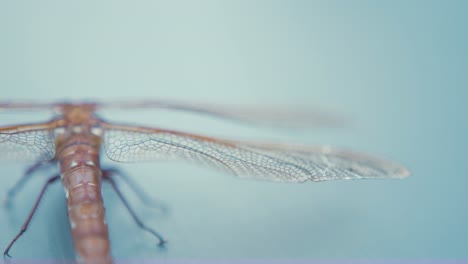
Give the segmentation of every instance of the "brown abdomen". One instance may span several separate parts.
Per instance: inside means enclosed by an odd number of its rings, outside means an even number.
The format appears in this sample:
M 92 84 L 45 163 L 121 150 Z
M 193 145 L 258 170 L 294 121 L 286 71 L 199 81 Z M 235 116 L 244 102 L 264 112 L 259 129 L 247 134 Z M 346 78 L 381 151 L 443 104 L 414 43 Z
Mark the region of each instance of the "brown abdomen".
M 76 252 L 79 258 L 86 263 L 111 263 L 110 250 L 110 245 L 107 225 L 105 219 L 105 210 L 103 204 L 103 199 L 101 193 L 101 171 L 99 163 L 99 139 L 92 135 L 87 136 L 79 135 L 73 135 L 58 146 L 57 158 L 59 159 L 62 181 L 67 197 L 68 209 L 71 231 Z

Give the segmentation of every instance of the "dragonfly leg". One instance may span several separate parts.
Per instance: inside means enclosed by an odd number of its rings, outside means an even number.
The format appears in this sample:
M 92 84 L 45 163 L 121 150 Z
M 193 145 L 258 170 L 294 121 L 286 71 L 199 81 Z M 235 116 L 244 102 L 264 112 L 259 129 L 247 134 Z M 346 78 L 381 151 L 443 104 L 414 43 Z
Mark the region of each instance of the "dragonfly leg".
M 133 210 L 124 196 L 118 187 L 116 183 L 112 177 L 105 177 L 102 179 L 109 181 L 109 182 L 111 186 L 118 196 L 134 220 L 140 228 L 148 232 L 154 236 L 158 239 L 158 246 L 163 247 L 166 242 L 160 234 L 154 230 L 148 227 L 141 221 Z
M 138 197 L 142 203 L 146 206 L 159 209 L 162 213 L 167 213 L 168 209 L 163 203 L 157 201 L 151 197 L 147 195 L 141 187 L 137 185 L 134 180 L 133 180 L 125 173 L 121 170 L 116 168 L 108 168 L 102 170 L 102 174 L 104 179 L 114 176 L 118 176 L 125 181 L 125 182 L 132 190 Z
M 44 185 L 39 195 L 36 200 L 36 201 L 27 218 L 20 231 L 9 244 L 5 250 L 4 252 L 4 256 L 12 257 L 8 254 L 8 253 L 11 248 L 13 245 L 22 234 L 26 231 L 29 224 L 38 207 L 39 204 L 48 186 L 52 183 L 59 179 L 60 179 L 60 175 L 54 175 L 53 177 L 49 178 L 45 184 Z
M 10 208 L 13 199 L 16 195 L 18 191 L 19 191 L 35 172 L 39 170 L 47 167 L 53 164 L 55 162 L 51 161 L 39 161 L 31 166 L 27 168 L 27 169 L 19 180 L 8 190 L 3 202 L 3 204 L 6 208 Z

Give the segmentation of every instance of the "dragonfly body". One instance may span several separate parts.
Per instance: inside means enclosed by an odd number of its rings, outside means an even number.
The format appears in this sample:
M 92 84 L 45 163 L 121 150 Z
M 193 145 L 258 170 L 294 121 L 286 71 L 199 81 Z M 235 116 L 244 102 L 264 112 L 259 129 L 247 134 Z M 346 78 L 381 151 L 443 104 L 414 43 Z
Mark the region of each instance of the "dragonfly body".
M 249 122 L 258 121 L 262 123 L 279 122 L 285 118 L 289 123 L 296 120 L 300 123 L 317 121 L 322 125 L 329 117 L 323 118 L 316 114 L 297 116 L 295 112 L 277 116 L 277 107 L 270 116 L 268 111 L 246 111 L 246 108 L 228 108 L 158 101 L 149 101 L 138 103 L 129 102 L 113 103 L 60 103 L 56 104 L 16 103 L 0 103 L 0 110 L 54 110 L 59 114 L 49 122 L 0 127 L 0 159 L 7 159 L 58 162 L 60 170 L 60 174 L 67 198 L 68 210 L 71 231 L 77 255 L 86 263 L 107 263 L 112 261 L 110 255 L 110 245 L 101 188 L 102 180 L 108 180 L 140 226 L 157 237 L 160 243 L 164 242 L 160 235 L 145 226 L 138 220 L 109 177 L 115 170 L 104 170 L 100 167 L 99 152 L 102 148 L 110 159 L 119 162 L 126 162 L 168 160 L 182 160 L 211 167 L 236 176 L 282 182 L 297 182 L 348 179 L 389 178 L 403 178 L 409 175 L 408 170 L 397 163 L 365 154 L 326 146 L 310 147 L 282 144 L 271 144 L 228 140 L 164 129 L 110 123 L 98 117 L 95 113 L 101 109 L 124 108 L 147 108 L 177 110 Z M 45 185 L 24 226 L 28 225 L 47 186 Z M 26 229 L 25 226 L 5 250 L 6 255 L 13 244 Z
M 98 128 L 93 123 L 94 117 L 91 112 L 81 108 L 71 108 L 64 111 L 64 128 L 58 130 L 56 142 L 56 158 L 58 161 L 60 169 L 60 174 L 67 198 L 68 212 L 72 236 L 75 248 L 77 254 L 85 263 L 95 261 L 105 262 L 110 260 L 110 244 L 107 225 L 105 219 L 105 212 L 103 200 L 101 193 L 102 174 L 99 161 L 99 155 L 101 140 Z

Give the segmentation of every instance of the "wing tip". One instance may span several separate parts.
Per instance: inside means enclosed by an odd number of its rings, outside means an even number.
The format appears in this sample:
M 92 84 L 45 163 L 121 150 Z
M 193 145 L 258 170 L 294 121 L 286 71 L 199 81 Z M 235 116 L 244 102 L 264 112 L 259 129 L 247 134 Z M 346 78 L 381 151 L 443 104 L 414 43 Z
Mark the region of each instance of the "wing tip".
M 411 176 L 411 172 L 405 167 L 403 166 L 399 166 L 395 172 L 395 176 L 391 178 L 403 179 L 408 177 Z

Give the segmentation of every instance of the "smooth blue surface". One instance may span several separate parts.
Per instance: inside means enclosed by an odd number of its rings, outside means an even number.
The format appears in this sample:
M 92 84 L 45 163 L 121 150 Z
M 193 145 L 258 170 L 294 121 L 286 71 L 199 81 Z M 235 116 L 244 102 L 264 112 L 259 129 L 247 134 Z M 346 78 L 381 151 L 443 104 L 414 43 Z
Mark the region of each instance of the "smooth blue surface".
M 468 184 L 466 101 L 468 78 L 468 3 L 464 1 L 223 1 L 1 1 L 0 6 L 0 88 L 2 100 L 51 100 L 88 98 L 101 100 L 155 98 L 210 102 L 322 107 L 346 114 L 353 122 L 348 128 L 293 131 L 254 127 L 248 128 L 235 124 L 184 115 L 172 115 L 156 111 L 106 113 L 109 119 L 180 129 L 214 136 L 342 146 L 387 157 L 405 164 L 414 174 L 408 179 L 396 180 L 311 183 L 295 185 L 240 180 L 217 172 L 180 163 L 124 164 L 123 168 L 154 197 L 163 200 L 170 210 L 167 216 L 141 205 L 132 193 L 125 188 L 137 212 L 148 225 L 158 229 L 170 242 L 166 251 L 157 251 L 152 237 L 139 230 L 108 187 L 104 191 L 114 257 L 126 259 L 143 258 L 226 259 L 345 258 L 467 258 L 468 230 L 467 188 Z M 50 190 L 27 232 L 10 251 L 16 258 L 73 258 L 63 192 L 57 184 Z M 19 229 L 45 178 L 38 174 L 18 196 L 11 212 L 3 210 L 0 216 L 0 246 L 6 245 Z M 0 174 L 0 195 L 4 194 L 21 174 L 25 164 L 2 163 Z M 1 125 L 48 118 L 44 114 L 0 113 Z

